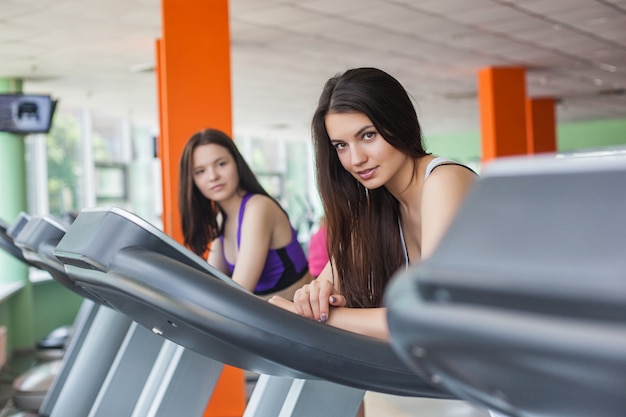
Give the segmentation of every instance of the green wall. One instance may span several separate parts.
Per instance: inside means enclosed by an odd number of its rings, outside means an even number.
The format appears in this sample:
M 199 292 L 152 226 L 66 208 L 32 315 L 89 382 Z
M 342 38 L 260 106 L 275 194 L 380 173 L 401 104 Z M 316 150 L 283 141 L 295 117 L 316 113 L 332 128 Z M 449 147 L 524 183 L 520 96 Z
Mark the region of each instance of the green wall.
M 23 283 L 23 288 L 7 300 L 1 310 L 0 324 L 7 326 L 8 352 L 11 352 L 13 348 L 31 346 L 33 341 L 32 289 L 29 280 L 26 266 L 7 255 L 0 257 L 0 282 L 16 282 Z M 12 223 L 20 212 L 26 211 L 26 188 L 25 145 L 23 136 L 4 132 L 0 132 L 0 189 L 2 193 L 2 202 L 0 206 L 0 217 L 7 223 Z M 0 79 L 0 93 L 20 93 L 22 89 L 22 81 L 18 79 Z
M 561 152 L 608 147 L 621 147 L 626 146 L 626 119 L 614 119 L 601 121 L 566 123 L 557 125 L 557 150 Z M 426 148 L 429 152 L 467 163 L 478 163 L 480 159 L 480 133 L 474 131 L 440 135 L 431 135 L 425 134 L 424 140 Z
M 558 150 L 563 152 L 584 149 L 608 147 L 618 147 L 626 145 L 626 119 L 611 120 L 565 124 L 557 127 L 557 142 Z
M 51 280 L 33 283 L 34 336 L 37 341 L 58 327 L 72 324 L 84 298 L 66 288 L 56 281 Z
M 83 300 L 80 296 L 70 291 L 54 280 L 44 280 L 36 283 L 32 283 L 0 303 L 0 326 L 6 326 L 8 330 L 7 335 L 7 349 L 9 356 L 16 350 L 30 349 L 34 347 L 34 343 L 39 340 L 58 327 L 72 324 Z M 29 296 L 25 302 L 24 291 L 28 291 Z M 29 340 L 24 342 L 25 334 Z M 25 321 L 25 314 L 29 319 Z M 32 325 L 28 325 L 29 321 Z
M 469 162 L 480 161 L 481 157 L 480 142 L 480 134 L 477 132 L 463 132 L 444 135 L 425 135 L 424 140 L 424 145 L 427 151 L 439 156 L 443 156 L 457 161 L 466 163 Z
M 78 310 L 80 298 L 54 281 L 45 281 L 34 284 L 30 282 L 27 266 L 3 251 L 0 251 L 0 283 L 19 283 L 23 285 L 21 289 L 0 303 L 0 326 L 7 326 L 7 352 L 9 356 L 17 349 L 31 349 L 35 342 L 55 328 L 67 324 L 71 324 Z M 10 225 L 20 213 L 27 211 L 27 198 L 25 144 L 23 136 L 0 131 L 0 189 L 2 193 L 2 200 L 0 204 L 0 218 Z M 0 79 L 0 93 L 20 93 L 22 89 L 22 81 L 18 79 Z

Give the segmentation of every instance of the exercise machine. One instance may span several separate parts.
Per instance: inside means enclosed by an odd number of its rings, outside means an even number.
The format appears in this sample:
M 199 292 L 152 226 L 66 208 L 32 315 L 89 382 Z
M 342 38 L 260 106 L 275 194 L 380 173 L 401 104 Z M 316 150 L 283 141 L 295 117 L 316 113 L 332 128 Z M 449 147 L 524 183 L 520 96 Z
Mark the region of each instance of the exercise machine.
M 589 156 L 508 158 L 489 163 L 433 255 L 419 265 L 399 274 L 391 283 L 385 295 L 392 344 L 402 359 L 421 377 L 461 398 L 506 416 L 525 417 L 622 417 L 626 406 L 626 153 L 602 157 Z
M 15 222 L 20 227 L 11 227 L 9 231 L 13 239 L 14 244 L 28 264 L 47 272 L 56 280 L 67 287 L 74 286 L 65 273 L 63 265 L 54 256 L 52 251 L 65 232 L 67 226 L 51 217 L 30 216 L 21 214 Z M 52 389 L 55 380 L 63 378 L 63 363 L 72 363 L 76 349 L 67 356 L 65 352 L 59 359 L 38 364 L 23 374 L 17 377 L 12 385 L 11 397 L 16 407 L 25 411 L 36 412 L 40 409 L 46 397 L 54 394 L 56 389 Z M 94 312 L 93 302 L 87 300 L 82 303 L 72 328 L 81 329 L 72 339 L 64 341 L 63 351 L 68 350 L 72 342 L 76 345 L 80 345 L 84 337 L 83 328 L 92 320 Z
M 333 417 L 354 416 L 366 390 L 398 395 L 438 398 L 455 398 L 446 391 L 433 386 L 415 374 L 399 360 L 388 342 L 345 331 L 306 319 L 271 305 L 239 286 L 226 276 L 144 220 L 122 209 L 83 209 L 53 252 L 64 265 L 67 273 L 78 285 L 155 335 L 170 342 L 181 352 L 195 353 L 194 363 L 201 363 L 208 359 L 261 374 L 246 410 L 246 417 L 322 415 Z M 152 409 L 151 416 L 167 416 L 177 412 L 168 404 L 192 390 L 195 381 L 181 372 L 178 385 L 161 376 L 166 372 L 156 363 L 153 372 L 158 378 L 149 377 L 132 416 L 143 416 L 142 406 L 149 404 Z

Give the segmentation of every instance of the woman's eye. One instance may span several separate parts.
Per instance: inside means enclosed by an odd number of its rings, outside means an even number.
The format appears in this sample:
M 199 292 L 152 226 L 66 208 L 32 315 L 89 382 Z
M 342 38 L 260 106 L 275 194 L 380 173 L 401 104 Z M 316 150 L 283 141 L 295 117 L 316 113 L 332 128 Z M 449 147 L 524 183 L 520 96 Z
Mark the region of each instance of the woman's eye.
M 344 149 L 345 149 L 346 145 L 345 143 L 338 143 L 334 144 L 335 149 L 338 151 Z
M 363 136 L 364 140 L 370 140 L 376 137 L 376 132 L 365 132 Z

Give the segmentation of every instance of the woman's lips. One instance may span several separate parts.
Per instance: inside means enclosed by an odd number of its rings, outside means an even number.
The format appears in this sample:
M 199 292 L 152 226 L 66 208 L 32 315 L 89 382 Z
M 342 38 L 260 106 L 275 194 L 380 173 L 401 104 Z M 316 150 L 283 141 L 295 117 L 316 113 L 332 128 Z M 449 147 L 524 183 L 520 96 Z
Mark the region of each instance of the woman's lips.
M 376 168 L 369 168 L 371 169 L 362 170 L 357 172 L 358 177 L 364 180 L 371 178 L 374 174 L 376 170 Z

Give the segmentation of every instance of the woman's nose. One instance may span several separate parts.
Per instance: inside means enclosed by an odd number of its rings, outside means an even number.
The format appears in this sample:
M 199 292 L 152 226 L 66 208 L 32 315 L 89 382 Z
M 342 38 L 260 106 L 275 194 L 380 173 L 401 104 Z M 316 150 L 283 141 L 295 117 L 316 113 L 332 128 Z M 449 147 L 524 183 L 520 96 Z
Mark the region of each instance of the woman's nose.
M 217 170 L 213 168 L 209 168 L 208 171 L 208 177 L 210 180 L 214 180 L 218 178 L 219 176 L 218 172 Z
M 350 148 L 351 156 L 351 162 L 353 166 L 358 166 L 363 164 L 366 160 L 366 155 L 360 147 L 361 146 L 353 146 Z

